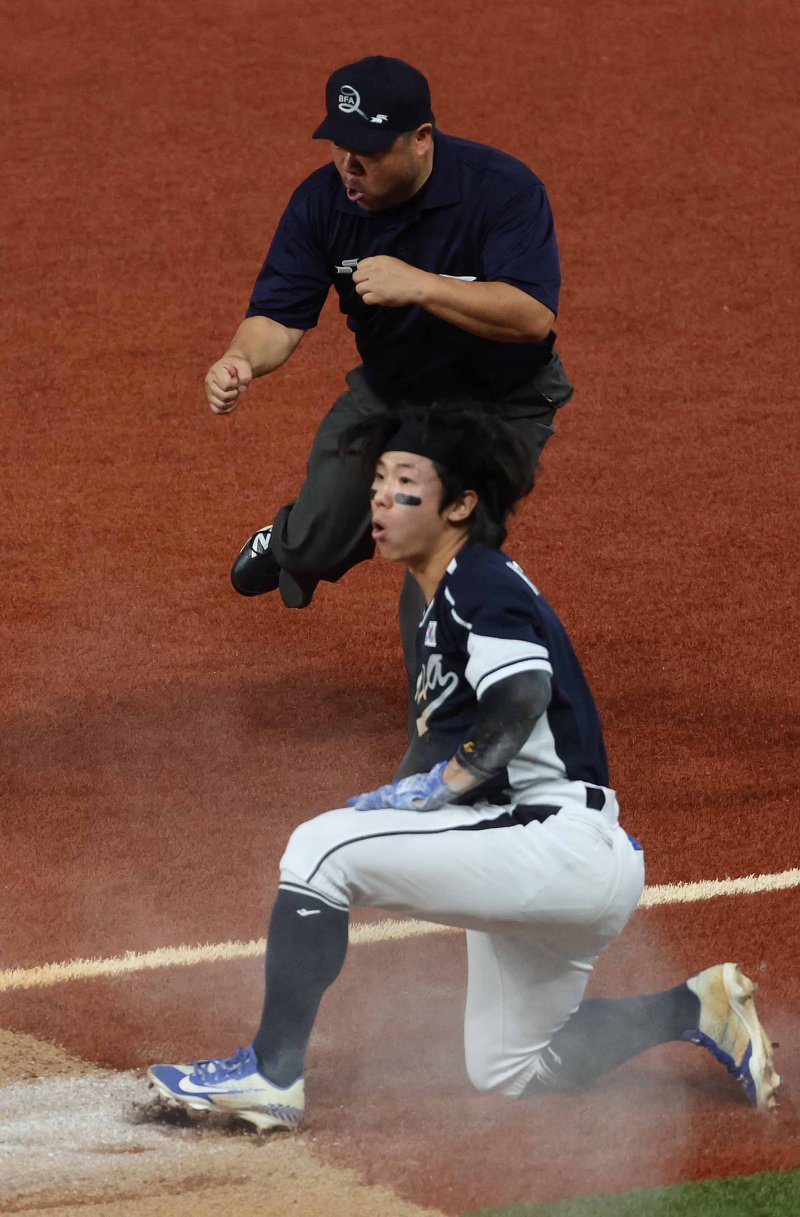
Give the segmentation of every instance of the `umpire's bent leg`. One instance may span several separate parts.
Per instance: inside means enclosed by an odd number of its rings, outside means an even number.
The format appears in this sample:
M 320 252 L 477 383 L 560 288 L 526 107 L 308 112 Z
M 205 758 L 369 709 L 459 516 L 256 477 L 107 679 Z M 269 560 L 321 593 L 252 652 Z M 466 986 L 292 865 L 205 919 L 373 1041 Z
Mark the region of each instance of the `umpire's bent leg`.
M 371 557 L 375 549 L 370 532 L 369 484 L 356 455 L 339 456 L 338 444 L 346 428 L 368 415 L 383 411 L 387 406 L 369 387 L 361 371 L 356 369 L 347 375 L 348 390 L 337 400 L 320 425 L 309 455 L 305 480 L 296 499 L 280 509 L 274 520 L 270 548 L 281 569 L 279 589 L 287 607 L 303 607 L 308 604 L 319 581 L 336 582 L 354 565 Z

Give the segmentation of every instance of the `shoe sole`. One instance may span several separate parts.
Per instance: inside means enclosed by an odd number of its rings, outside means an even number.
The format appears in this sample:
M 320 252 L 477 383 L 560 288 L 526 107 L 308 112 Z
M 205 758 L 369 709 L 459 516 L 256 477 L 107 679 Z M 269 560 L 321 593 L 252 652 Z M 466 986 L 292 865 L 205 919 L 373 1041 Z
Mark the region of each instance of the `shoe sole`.
M 162 1097 L 180 1107 L 187 1108 L 194 1112 L 212 1112 L 234 1116 L 253 1124 L 259 1132 L 280 1129 L 295 1131 L 299 1124 L 292 1124 L 271 1114 L 267 1111 L 246 1110 L 223 1106 L 198 1096 L 182 1096 L 177 1095 L 148 1070 L 146 1075 L 150 1085 L 156 1089 Z
M 755 1088 L 756 1106 L 760 1109 L 769 1110 L 777 1107 L 776 1092 L 781 1080 L 774 1066 L 772 1043 L 767 1037 L 757 1015 L 753 995 L 757 987 L 741 970 L 741 965 L 726 962 L 723 966 L 723 984 L 733 1012 L 746 1029 L 751 1045 L 751 1057 L 749 1063 L 749 1071 Z

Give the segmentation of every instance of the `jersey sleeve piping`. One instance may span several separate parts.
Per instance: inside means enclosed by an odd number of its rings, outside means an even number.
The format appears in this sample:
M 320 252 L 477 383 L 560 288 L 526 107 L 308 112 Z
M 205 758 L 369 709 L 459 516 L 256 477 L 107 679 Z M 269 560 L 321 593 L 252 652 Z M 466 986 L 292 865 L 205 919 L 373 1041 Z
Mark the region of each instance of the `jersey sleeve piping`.
M 514 675 L 527 671 L 543 671 L 552 677 L 552 666 L 547 658 L 537 659 L 532 658 L 528 660 L 512 661 L 482 675 L 475 686 L 475 691 L 478 701 L 494 685 Z

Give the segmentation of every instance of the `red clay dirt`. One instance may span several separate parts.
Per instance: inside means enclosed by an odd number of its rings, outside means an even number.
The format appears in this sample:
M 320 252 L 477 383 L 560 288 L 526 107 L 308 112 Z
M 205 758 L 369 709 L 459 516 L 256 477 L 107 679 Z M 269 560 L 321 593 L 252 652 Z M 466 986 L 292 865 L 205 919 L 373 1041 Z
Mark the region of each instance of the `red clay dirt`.
M 517 153 L 543 177 L 554 203 L 565 273 L 558 343 L 578 390 L 545 454 L 542 480 L 515 522 L 508 545 L 564 616 L 598 697 L 627 827 L 645 841 L 651 884 L 779 871 L 798 865 L 797 410 L 796 286 L 788 252 L 795 227 L 789 3 L 564 4 L 418 7 L 389 0 L 376 10 L 340 12 L 326 5 L 86 3 L 76 8 L 35 0 L 24 9 L 2 3 L 16 54 L 7 71 L 5 151 L 12 236 L 2 314 L 6 337 L 2 655 L 4 906 L 2 968 L 264 934 L 282 843 L 298 821 L 388 777 L 404 745 L 403 681 L 395 615 L 399 573 L 378 561 L 359 567 L 302 613 L 233 595 L 227 571 L 238 546 L 296 488 L 315 427 L 353 361 L 352 343 L 332 306 L 289 364 L 222 420 L 204 409 L 201 376 L 237 324 L 275 222 L 292 187 L 327 154 L 307 137 L 321 116 L 322 83 L 333 67 L 371 49 L 405 56 L 430 74 L 440 127 Z M 773 1121 L 748 1112 L 730 1079 L 696 1048 L 679 1046 L 642 1058 L 587 1094 L 521 1105 L 471 1094 L 460 1059 L 463 945 L 455 935 L 356 949 L 326 1002 L 308 1071 L 314 1151 L 452 1215 L 474 1207 L 800 1164 L 800 1128 L 791 1097 L 798 1071 L 796 897 L 792 892 L 643 911 L 599 965 L 592 992 L 651 991 L 719 958 L 740 959 L 762 984 L 761 1009 L 780 1050 L 787 1100 Z M 0 999 L 2 1026 L 54 1039 L 87 1059 L 120 1067 L 231 1049 L 250 1032 L 259 1005 L 260 965 L 251 961 L 7 993 Z

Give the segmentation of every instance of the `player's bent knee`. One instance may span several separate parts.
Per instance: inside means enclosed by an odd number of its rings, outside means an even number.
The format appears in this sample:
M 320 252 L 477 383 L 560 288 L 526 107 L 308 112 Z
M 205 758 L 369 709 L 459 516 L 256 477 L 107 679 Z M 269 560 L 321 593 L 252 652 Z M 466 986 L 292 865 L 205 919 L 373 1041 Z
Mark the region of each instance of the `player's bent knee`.
M 313 829 L 314 820 L 302 823 L 294 829 L 289 838 L 280 863 L 280 872 L 289 871 L 298 876 L 306 875 L 313 863 L 315 835 Z
M 483 1093 L 497 1090 L 501 1088 L 503 1078 L 502 1061 L 498 1056 L 490 1051 L 485 1043 L 479 1042 L 471 1046 L 468 1038 L 465 1044 L 465 1061 L 466 1071 L 470 1082 L 475 1090 Z
M 346 817 L 351 814 L 349 808 L 325 813 L 301 824 L 291 834 L 280 862 L 281 881 L 297 882 L 342 906 L 349 906 L 351 897 L 348 882 L 342 868 L 335 860 L 338 856 L 337 845 L 342 844 L 342 834 L 337 827 L 337 816 Z
M 470 1081 L 475 1090 L 481 1093 L 495 1093 L 511 1098 L 519 1097 L 524 1087 L 524 1083 L 520 1081 L 518 1075 L 502 1069 L 497 1062 L 484 1061 L 480 1063 L 467 1061 L 467 1073 Z
M 489 1092 L 496 1089 L 488 1072 L 479 1068 L 472 1064 L 467 1060 L 467 1072 L 470 1083 L 476 1091 L 483 1093 Z
M 546 1078 L 544 1085 L 550 1089 L 555 1089 L 555 1079 L 549 1070 L 543 1069 L 542 1053 L 536 1053 L 533 1059 L 508 1058 L 500 1054 L 488 1053 L 484 1050 L 471 1052 L 467 1048 L 465 1056 L 466 1070 L 472 1086 L 481 1093 L 495 1092 L 509 1098 L 520 1098 L 526 1095 L 532 1079 Z

